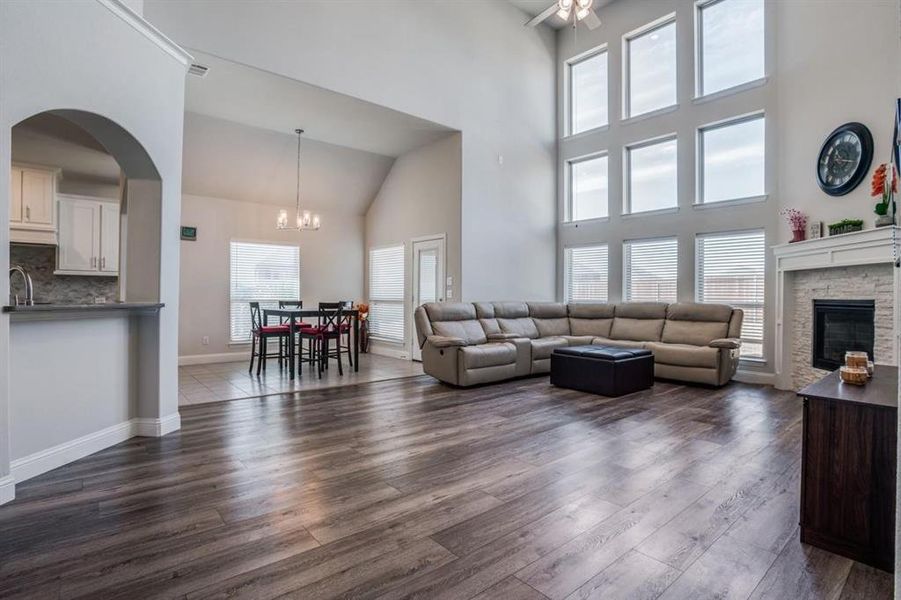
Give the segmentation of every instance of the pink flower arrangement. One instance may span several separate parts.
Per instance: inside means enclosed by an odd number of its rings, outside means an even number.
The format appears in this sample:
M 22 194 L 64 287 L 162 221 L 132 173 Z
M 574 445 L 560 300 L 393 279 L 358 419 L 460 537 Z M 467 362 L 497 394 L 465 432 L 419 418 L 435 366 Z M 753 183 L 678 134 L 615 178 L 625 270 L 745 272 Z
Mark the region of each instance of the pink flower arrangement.
M 792 231 L 804 230 L 808 220 L 807 216 L 796 209 L 792 208 L 780 210 L 780 214 L 786 218 L 790 225 Z

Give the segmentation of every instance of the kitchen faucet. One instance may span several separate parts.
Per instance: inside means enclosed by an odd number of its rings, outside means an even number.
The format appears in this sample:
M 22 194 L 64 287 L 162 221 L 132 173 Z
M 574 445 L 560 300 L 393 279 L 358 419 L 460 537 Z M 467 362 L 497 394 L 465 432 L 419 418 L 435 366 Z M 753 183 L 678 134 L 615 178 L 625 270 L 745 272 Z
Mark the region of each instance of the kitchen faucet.
M 12 265 L 9 270 L 10 284 L 11 284 L 14 273 L 18 273 L 21 275 L 25 285 L 25 294 L 24 305 L 32 305 L 34 304 L 32 279 L 25 268 L 19 265 Z M 16 306 L 20 305 L 19 297 L 18 294 L 13 295 L 11 294 L 13 302 Z

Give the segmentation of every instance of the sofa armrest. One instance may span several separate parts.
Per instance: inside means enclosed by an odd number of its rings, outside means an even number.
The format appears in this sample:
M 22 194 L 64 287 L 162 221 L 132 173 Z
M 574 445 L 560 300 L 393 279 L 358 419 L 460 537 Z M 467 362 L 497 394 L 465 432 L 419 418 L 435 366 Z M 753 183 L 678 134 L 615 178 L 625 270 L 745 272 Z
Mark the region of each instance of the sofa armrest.
M 437 348 L 461 347 L 468 345 L 466 341 L 457 337 L 453 337 L 434 335 L 426 337 L 426 342 Z
M 520 334 L 514 333 L 492 333 L 487 335 L 488 342 L 499 342 L 508 341 L 524 337 Z
M 740 348 L 741 344 L 741 340 L 736 338 L 721 338 L 713 340 L 708 344 L 710 347 L 728 349 L 736 349 Z

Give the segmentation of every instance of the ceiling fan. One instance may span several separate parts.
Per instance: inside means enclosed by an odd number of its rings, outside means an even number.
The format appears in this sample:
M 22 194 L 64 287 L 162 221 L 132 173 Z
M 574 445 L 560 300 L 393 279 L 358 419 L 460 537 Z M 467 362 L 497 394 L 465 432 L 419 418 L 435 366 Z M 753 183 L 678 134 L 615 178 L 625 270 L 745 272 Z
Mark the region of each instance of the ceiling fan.
M 571 22 L 574 29 L 579 22 L 583 22 L 591 31 L 601 25 L 601 21 L 592 8 L 593 0 L 555 0 L 557 1 L 525 24 L 526 26 L 534 27 L 555 15 L 567 23 Z

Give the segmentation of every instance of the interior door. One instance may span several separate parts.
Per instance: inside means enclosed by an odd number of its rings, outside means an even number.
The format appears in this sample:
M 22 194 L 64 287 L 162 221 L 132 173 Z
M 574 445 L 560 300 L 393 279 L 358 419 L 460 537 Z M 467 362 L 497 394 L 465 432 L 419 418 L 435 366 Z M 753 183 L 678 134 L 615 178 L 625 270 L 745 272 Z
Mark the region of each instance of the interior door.
M 98 263 L 100 232 L 100 203 L 73 199 L 61 199 L 59 204 L 60 220 L 58 253 L 59 251 L 58 269 L 64 271 L 95 271 L 99 269 Z
M 100 255 L 100 270 L 104 272 L 115 273 L 119 271 L 119 231 L 120 223 L 119 206 L 111 203 L 102 203 L 101 208 Z
M 430 302 L 443 302 L 445 290 L 445 240 L 443 236 L 438 238 L 414 240 L 412 245 L 413 265 L 413 290 L 412 305 L 414 312 L 417 306 Z M 412 354 L 413 360 L 421 361 L 421 354 L 414 323 L 410 328 L 412 335 Z

